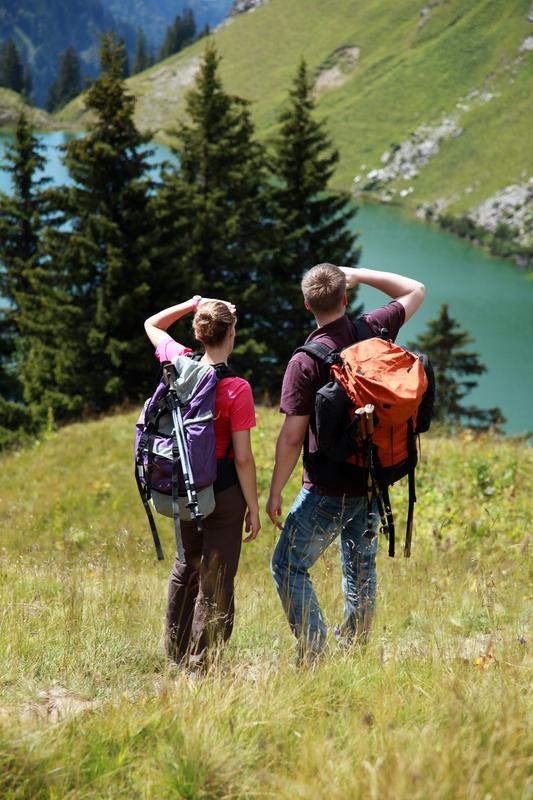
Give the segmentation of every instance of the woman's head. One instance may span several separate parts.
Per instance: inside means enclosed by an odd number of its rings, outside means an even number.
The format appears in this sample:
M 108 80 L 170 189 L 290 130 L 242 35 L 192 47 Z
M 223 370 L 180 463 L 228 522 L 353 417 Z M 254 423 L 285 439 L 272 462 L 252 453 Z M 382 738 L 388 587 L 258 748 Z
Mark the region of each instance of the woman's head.
M 221 345 L 228 335 L 228 331 L 233 330 L 237 319 L 236 315 L 232 312 L 226 303 L 216 300 L 204 300 L 199 303 L 193 319 L 192 325 L 195 337 L 200 342 L 207 347 L 216 347 Z

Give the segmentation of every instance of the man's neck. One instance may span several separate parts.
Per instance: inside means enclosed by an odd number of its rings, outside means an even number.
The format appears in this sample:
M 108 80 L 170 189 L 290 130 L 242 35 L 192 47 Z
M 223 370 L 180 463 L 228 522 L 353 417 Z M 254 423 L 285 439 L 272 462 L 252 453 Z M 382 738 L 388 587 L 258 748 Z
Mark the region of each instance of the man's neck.
M 341 318 L 345 315 L 345 310 L 343 307 L 342 311 L 338 311 L 328 313 L 320 314 L 315 313 L 314 315 L 316 323 L 318 328 L 321 328 L 328 324 L 332 323 Z

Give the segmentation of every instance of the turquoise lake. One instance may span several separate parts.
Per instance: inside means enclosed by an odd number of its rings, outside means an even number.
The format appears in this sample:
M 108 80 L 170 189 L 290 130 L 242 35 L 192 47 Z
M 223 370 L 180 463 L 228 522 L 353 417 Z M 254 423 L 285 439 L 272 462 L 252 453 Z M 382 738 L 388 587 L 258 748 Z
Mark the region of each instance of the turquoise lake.
M 363 250 L 359 265 L 408 275 L 423 282 L 427 289 L 425 303 L 416 315 L 402 330 L 398 341 L 403 344 L 417 336 L 426 326 L 428 320 L 436 317 L 443 302 L 448 302 L 451 314 L 474 339 L 470 349 L 479 354 L 488 371 L 479 377 L 479 387 L 469 395 L 468 401 L 483 407 L 499 406 L 507 418 L 506 432 L 521 433 L 533 429 L 533 361 L 531 354 L 533 343 L 533 273 L 523 272 L 504 260 L 493 258 L 477 248 L 433 226 L 417 222 L 400 210 L 386 206 L 364 205 L 358 212 L 355 224 Z M 41 137 L 47 148 L 47 175 L 57 184 L 66 182 L 68 175 L 62 164 L 59 146 L 69 139 L 66 134 L 56 132 Z M 383 302 L 383 294 L 362 286 L 357 299 L 369 309 Z M 167 149 L 156 146 L 153 158 L 154 168 L 170 156 Z M 9 191 L 9 179 L 5 172 L 0 172 L 0 190 Z M 3 152 L 5 139 L 0 136 L 0 157 Z

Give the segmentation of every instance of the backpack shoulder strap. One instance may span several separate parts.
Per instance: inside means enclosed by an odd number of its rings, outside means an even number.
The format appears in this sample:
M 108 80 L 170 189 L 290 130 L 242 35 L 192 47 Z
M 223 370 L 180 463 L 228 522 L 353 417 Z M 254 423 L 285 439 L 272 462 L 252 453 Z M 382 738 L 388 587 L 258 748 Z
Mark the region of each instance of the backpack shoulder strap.
M 225 378 L 234 377 L 240 377 L 237 372 L 230 367 L 224 363 L 214 364 L 213 366 L 216 372 L 218 381 L 219 381 Z
M 358 319 L 352 322 L 356 333 L 356 341 L 362 341 L 371 338 L 375 336 L 367 322 L 361 318 Z
M 312 340 L 301 346 L 294 351 L 293 355 L 300 352 L 304 352 L 320 360 L 325 364 L 333 365 L 339 358 L 339 350 L 330 348 L 323 343 Z M 368 324 L 362 318 L 352 321 L 355 333 L 354 342 L 361 341 L 371 338 L 375 335 Z
M 310 341 L 296 349 L 293 353 L 294 355 L 300 352 L 303 352 L 316 358 L 322 362 L 322 363 L 331 365 L 336 361 L 339 356 L 338 350 L 330 348 L 330 347 L 322 343 L 314 341 Z

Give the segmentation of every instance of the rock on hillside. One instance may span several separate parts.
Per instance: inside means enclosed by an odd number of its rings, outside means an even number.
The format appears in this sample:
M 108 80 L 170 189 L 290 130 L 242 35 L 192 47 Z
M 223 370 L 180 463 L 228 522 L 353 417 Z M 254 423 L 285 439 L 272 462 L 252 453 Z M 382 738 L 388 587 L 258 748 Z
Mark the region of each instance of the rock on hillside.
M 233 16 L 252 10 L 265 3 L 269 0 L 233 0 L 233 4 L 230 11 L 230 15 Z

